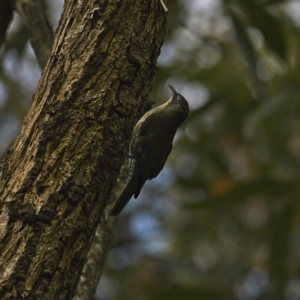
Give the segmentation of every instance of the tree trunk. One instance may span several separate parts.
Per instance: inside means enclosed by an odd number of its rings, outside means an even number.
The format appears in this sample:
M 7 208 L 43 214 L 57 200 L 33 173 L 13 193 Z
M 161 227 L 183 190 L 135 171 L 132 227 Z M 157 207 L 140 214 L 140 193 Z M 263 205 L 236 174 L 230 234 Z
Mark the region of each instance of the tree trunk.
M 121 147 L 126 151 L 131 130 L 136 121 L 150 106 L 148 96 L 156 69 L 156 61 L 162 44 L 165 27 L 165 14 L 159 0 L 145 1 L 132 0 L 98 1 L 69 1 L 65 4 L 49 60 L 44 70 L 31 106 L 18 136 L 1 167 L 0 180 L 0 299 L 68 299 L 72 298 L 96 228 L 104 214 L 104 210 L 109 201 L 110 192 L 114 186 L 124 158 L 119 149 Z

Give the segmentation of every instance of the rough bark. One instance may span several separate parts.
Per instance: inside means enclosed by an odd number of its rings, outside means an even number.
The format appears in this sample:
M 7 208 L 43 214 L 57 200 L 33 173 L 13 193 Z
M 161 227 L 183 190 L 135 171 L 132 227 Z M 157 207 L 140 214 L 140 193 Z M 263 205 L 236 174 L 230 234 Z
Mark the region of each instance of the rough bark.
M 4 41 L 6 36 L 6 32 L 9 25 L 11 21 L 13 13 L 13 6 L 12 1 L 6 0 L 0 0 L 0 47 Z
M 101 277 L 106 257 L 110 249 L 114 242 L 114 230 L 116 218 L 109 217 L 102 220 L 101 224 L 98 225 L 93 241 L 88 254 L 86 263 L 85 263 L 75 295 L 73 300 L 94 299 L 96 289 L 98 285 L 100 277 Z M 105 215 L 109 215 L 114 204 L 121 192 L 128 176 L 129 171 L 128 164 L 124 164 L 122 168 L 119 175 L 117 183 L 111 195 L 111 203 L 107 206 Z
M 44 70 L 31 106 L 18 136 L 1 167 L 0 180 L 0 299 L 68 299 L 72 298 L 96 228 L 108 202 L 110 193 L 115 184 L 124 157 L 119 150 L 119 145 L 127 148 L 128 140 L 132 128 L 137 119 L 150 107 L 148 96 L 156 69 L 156 61 L 162 44 L 165 27 L 165 13 L 158 0 L 148 1 L 86 1 L 66 1 L 50 57 Z

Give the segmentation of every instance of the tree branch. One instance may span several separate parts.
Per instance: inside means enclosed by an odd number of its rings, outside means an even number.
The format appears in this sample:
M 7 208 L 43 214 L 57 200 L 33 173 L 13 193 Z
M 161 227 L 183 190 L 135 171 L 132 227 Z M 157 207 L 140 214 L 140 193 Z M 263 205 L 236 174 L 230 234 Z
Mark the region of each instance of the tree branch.
M 78 286 L 77 285 L 76 295 L 72 300 L 90 299 L 94 299 L 95 292 L 100 278 L 102 274 L 105 261 L 107 254 L 111 247 L 113 243 L 115 219 L 109 217 L 102 222 L 98 227 L 91 247 L 87 257 L 87 261 L 82 272 Z
M 41 1 L 37 0 L 17 0 L 15 6 L 17 11 L 20 15 L 28 30 L 29 31 L 31 44 L 36 56 L 41 69 L 45 69 L 44 68 L 49 57 L 54 37 L 53 31 L 48 21 L 46 14 L 41 6 Z
M 112 193 L 110 204 L 107 206 L 106 210 L 105 217 L 102 222 L 97 228 L 95 236 L 87 258 L 87 260 L 80 278 L 80 281 L 77 287 L 76 294 L 73 300 L 89 299 L 93 299 L 101 276 L 103 271 L 104 263 L 108 252 L 112 246 L 114 242 L 114 227 L 116 219 L 115 217 L 110 217 L 110 213 L 113 206 L 118 197 L 122 190 L 125 182 L 128 176 L 129 169 L 127 163 L 122 167 L 118 181 Z
M 1 46 L 5 40 L 6 34 L 9 24 L 11 21 L 13 13 L 13 9 L 12 2 L 7 0 L 0 0 L 0 48 Z

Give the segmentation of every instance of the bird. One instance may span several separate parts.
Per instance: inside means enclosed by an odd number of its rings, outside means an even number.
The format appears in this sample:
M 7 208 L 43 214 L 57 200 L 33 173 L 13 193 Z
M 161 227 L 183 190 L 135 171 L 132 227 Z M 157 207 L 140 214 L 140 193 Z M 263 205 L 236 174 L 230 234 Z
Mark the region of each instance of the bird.
M 125 186 L 121 194 L 112 209 L 110 215 L 115 216 L 120 213 L 132 197 L 137 198 L 145 182 L 154 178 L 161 172 L 172 149 L 173 140 L 177 130 L 187 118 L 189 114 L 189 105 L 186 99 L 180 94 L 170 84 L 169 86 L 172 92 L 172 97 L 165 103 L 157 107 L 150 110 L 138 121 L 133 130 L 130 142 L 130 149 L 129 153 L 130 160 L 129 175 Z

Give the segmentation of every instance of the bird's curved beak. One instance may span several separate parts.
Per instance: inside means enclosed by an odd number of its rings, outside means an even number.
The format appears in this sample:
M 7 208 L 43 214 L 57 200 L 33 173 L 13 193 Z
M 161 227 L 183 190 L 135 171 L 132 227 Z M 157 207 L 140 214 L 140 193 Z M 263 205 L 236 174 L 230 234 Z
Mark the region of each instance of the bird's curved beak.
M 174 86 L 173 88 L 170 84 L 169 87 L 173 93 L 173 95 L 174 97 L 177 93 L 175 89 L 174 90 Z

